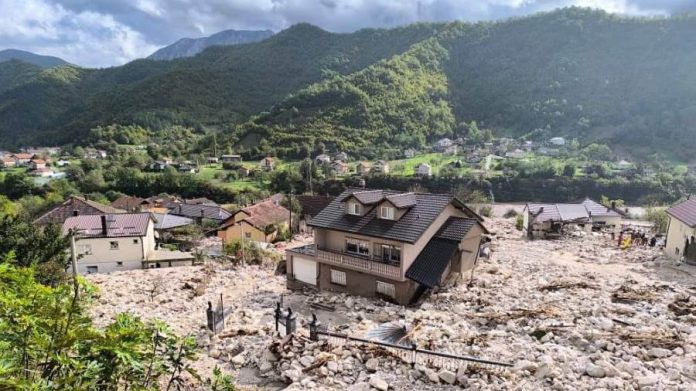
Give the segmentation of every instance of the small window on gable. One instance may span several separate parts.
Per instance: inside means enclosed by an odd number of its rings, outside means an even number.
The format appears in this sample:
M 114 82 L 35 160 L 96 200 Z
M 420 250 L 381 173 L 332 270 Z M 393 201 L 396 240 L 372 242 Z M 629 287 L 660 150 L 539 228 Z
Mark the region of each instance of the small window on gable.
M 393 207 L 383 206 L 380 209 L 380 216 L 383 220 L 384 219 L 394 220 L 395 215 L 395 211 Z
M 119 248 L 119 242 L 117 241 L 110 241 L 110 249 L 113 250 L 118 250 Z
M 355 202 L 352 202 L 348 204 L 348 213 L 354 215 L 360 215 L 360 204 Z
M 139 244 L 139 240 L 137 239 L 133 239 L 133 244 L 137 244 L 135 245 Z

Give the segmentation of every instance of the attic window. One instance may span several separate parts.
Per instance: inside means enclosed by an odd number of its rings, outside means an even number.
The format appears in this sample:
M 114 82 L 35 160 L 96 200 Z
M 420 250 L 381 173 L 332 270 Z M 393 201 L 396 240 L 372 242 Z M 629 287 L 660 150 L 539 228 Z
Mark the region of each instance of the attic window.
M 380 217 L 383 219 L 394 220 L 395 213 L 393 207 L 382 206 L 380 209 Z
M 360 215 L 360 204 L 358 203 L 352 202 L 348 204 L 348 213 L 354 215 Z

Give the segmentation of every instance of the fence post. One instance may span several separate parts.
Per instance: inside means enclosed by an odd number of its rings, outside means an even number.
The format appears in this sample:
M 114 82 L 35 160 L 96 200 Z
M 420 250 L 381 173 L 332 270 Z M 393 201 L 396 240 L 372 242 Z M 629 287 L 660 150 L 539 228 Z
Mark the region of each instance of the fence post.
M 318 329 L 320 324 L 317 318 L 316 314 L 312 313 L 312 320 L 309 325 L 310 336 L 310 340 L 314 341 L 318 341 L 319 339 Z
M 411 344 L 412 356 L 412 362 L 411 364 L 414 368 L 417 362 L 416 360 L 417 350 L 417 345 L 414 343 Z
M 286 329 L 286 335 L 294 333 L 295 329 L 296 321 L 296 316 L 292 311 L 292 310 L 289 306 L 285 323 Z
M 276 308 L 274 312 L 275 320 L 275 329 L 277 333 L 279 330 L 279 326 L 280 318 L 282 313 L 281 309 L 281 305 L 280 302 L 277 302 Z
M 207 321 L 207 325 L 208 329 L 214 332 L 215 332 L 215 327 L 214 312 L 212 307 L 212 303 L 208 300 L 208 307 L 206 311 Z

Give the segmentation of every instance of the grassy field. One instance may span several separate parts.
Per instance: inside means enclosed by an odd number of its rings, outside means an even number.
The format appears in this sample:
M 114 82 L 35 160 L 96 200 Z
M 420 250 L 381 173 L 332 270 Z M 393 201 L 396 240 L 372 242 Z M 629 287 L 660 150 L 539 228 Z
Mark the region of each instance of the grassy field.
M 457 155 L 446 155 L 439 153 L 430 153 L 426 154 L 418 155 L 411 158 L 390 161 L 390 172 L 392 175 L 403 176 L 413 176 L 415 172 L 415 167 L 422 163 L 426 163 L 431 166 L 433 175 L 437 175 L 441 169 L 450 163 L 458 160 L 462 160 L 462 157 Z
M 250 178 L 242 178 L 230 181 L 225 178 L 232 171 L 223 169 L 221 164 L 217 164 L 213 165 L 209 165 L 201 166 L 196 176 L 200 178 L 222 187 L 237 191 L 248 190 L 259 190 L 265 187 L 263 183 Z M 250 168 L 245 164 L 243 163 L 244 166 Z

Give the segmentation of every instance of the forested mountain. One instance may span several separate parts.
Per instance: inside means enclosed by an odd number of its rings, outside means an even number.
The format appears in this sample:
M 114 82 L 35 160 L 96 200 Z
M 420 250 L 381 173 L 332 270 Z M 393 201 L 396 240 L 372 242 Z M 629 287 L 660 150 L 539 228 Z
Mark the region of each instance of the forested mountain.
M 263 40 L 273 35 L 273 32 L 269 30 L 225 30 L 207 37 L 199 38 L 183 38 L 172 44 L 156 51 L 146 58 L 154 60 L 170 60 L 183 57 L 190 57 L 195 55 L 207 48 L 215 45 L 228 46 L 256 42 Z
M 28 81 L 42 71 L 42 67 L 22 61 L 13 59 L 8 61 L 0 62 L 0 92 L 13 88 Z
M 529 17 L 483 23 L 417 24 L 389 30 L 369 29 L 349 34 L 333 34 L 306 24 L 296 25 L 261 42 L 229 47 L 212 47 L 195 56 L 171 61 L 139 60 L 123 66 L 100 70 L 88 70 L 72 67 L 43 71 L 25 82 L 0 92 L 0 142 L 47 140 L 64 143 L 87 133 L 90 128 L 100 124 L 134 123 L 155 128 L 175 123 L 221 131 L 230 136 L 217 138 L 239 147 L 254 148 L 257 153 L 300 154 L 318 140 L 347 149 L 380 149 L 422 145 L 437 137 L 466 135 L 466 122 L 475 121 L 497 133 L 540 138 L 555 135 L 580 138 L 583 142 L 606 140 L 617 149 L 639 153 L 659 151 L 688 158 L 696 144 L 696 39 L 696 17 L 653 19 L 619 17 L 599 11 L 571 8 Z
M 57 57 L 52 56 L 40 55 L 26 51 L 14 49 L 7 49 L 3 50 L 0 50 L 0 63 L 12 60 L 18 60 L 36 65 L 42 68 L 49 68 L 58 66 L 69 65 L 69 63 Z

